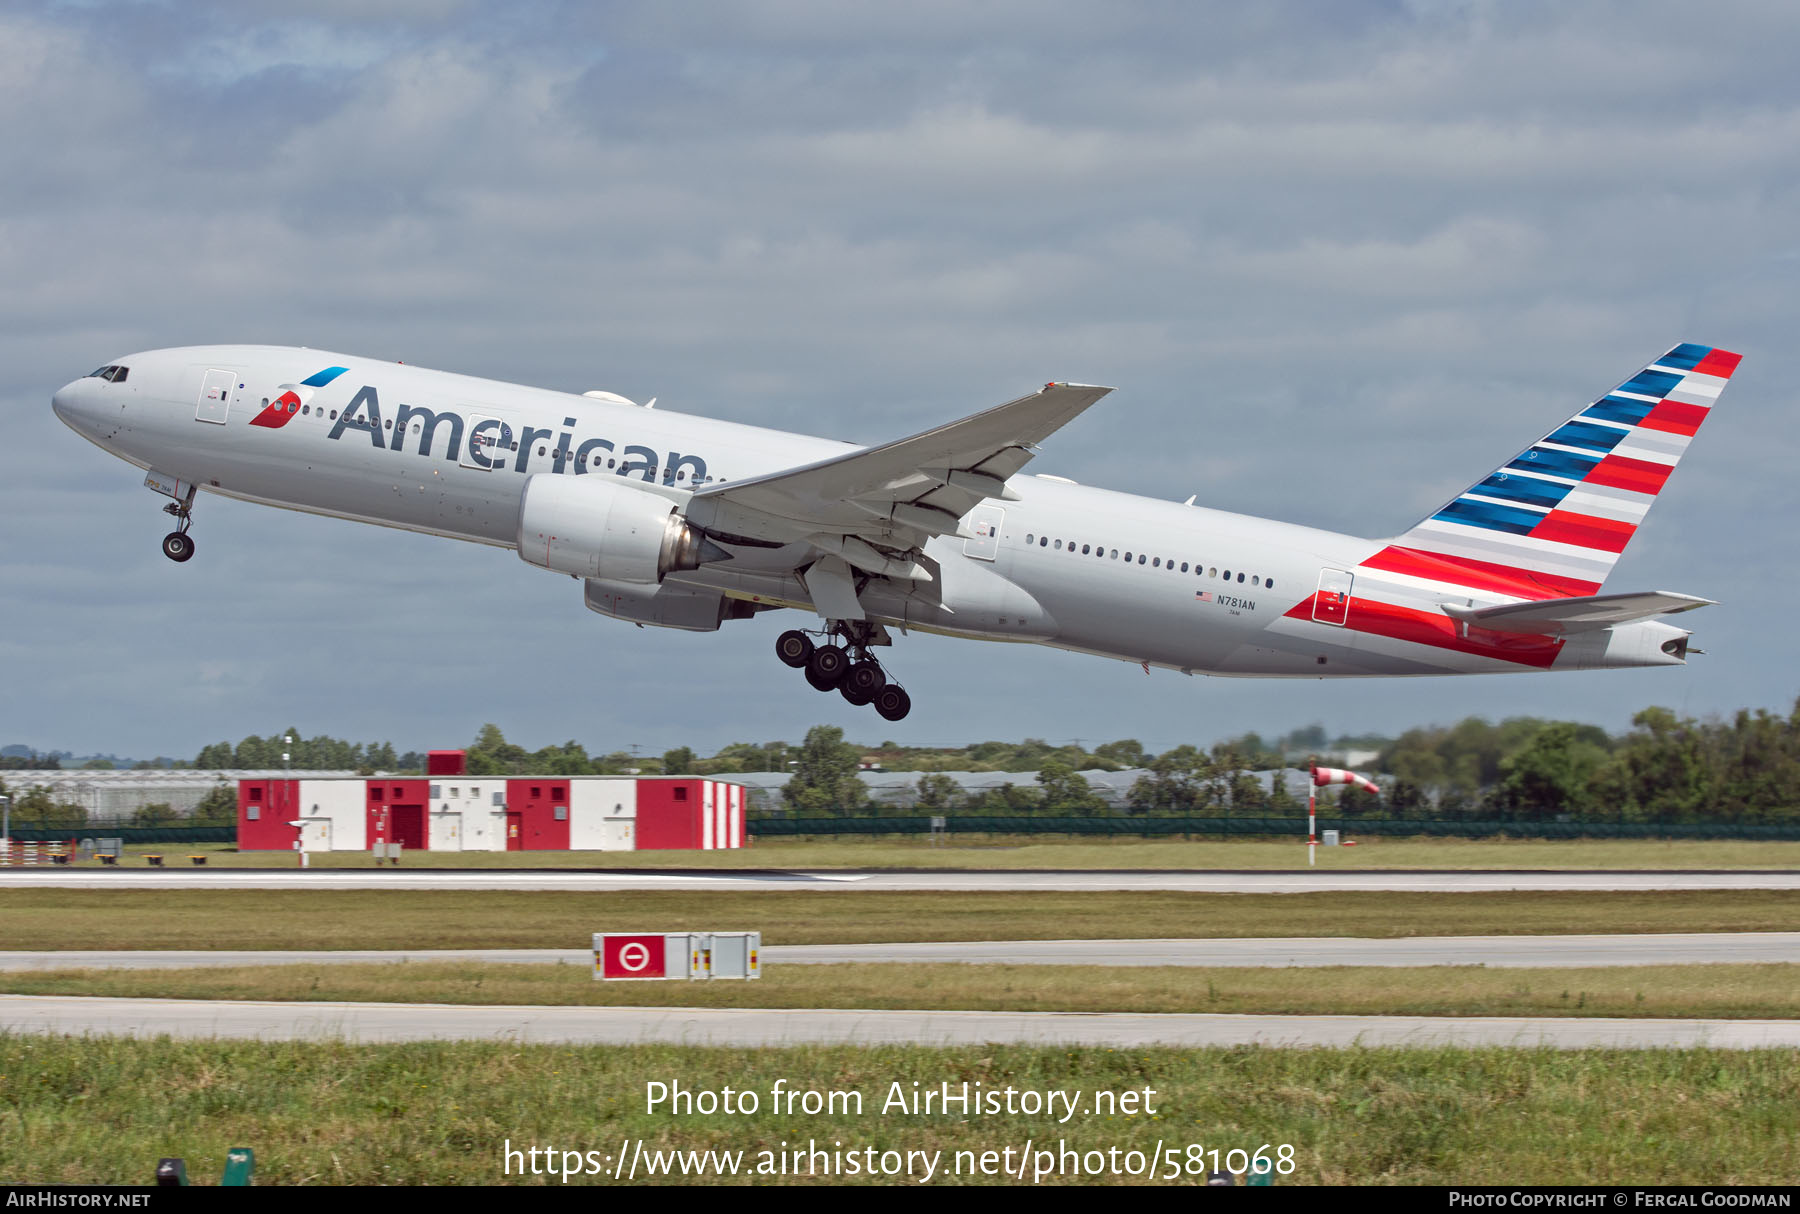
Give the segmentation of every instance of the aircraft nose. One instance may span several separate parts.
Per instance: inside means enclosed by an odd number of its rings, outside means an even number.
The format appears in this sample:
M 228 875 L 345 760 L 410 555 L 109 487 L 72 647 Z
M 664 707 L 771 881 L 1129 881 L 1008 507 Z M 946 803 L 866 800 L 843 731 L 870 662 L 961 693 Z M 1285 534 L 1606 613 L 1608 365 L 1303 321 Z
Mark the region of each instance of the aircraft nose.
M 93 397 L 92 384 L 99 382 L 90 377 L 72 381 L 52 394 L 52 408 L 57 417 L 72 429 L 85 435 L 93 428 Z
M 74 400 L 80 381 L 77 380 L 63 386 L 52 395 L 52 408 L 57 417 L 67 423 L 71 423 L 74 406 Z

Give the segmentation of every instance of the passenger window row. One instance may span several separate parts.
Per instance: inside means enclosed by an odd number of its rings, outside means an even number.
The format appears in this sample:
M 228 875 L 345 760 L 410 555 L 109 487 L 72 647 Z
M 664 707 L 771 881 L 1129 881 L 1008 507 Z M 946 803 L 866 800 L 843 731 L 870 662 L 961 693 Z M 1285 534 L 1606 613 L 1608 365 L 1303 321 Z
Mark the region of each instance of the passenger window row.
M 1092 555 L 1102 559 L 1121 559 L 1120 549 L 1084 544 L 1028 533 L 1025 545 L 1066 551 L 1073 555 Z M 1259 575 L 1248 575 L 1241 571 L 1235 574 L 1229 569 L 1221 571 L 1216 567 L 1193 563 L 1191 567 L 1194 575 L 1209 578 L 1235 582 L 1273 589 L 1273 579 L 1264 579 Z M 1187 573 L 1190 569 L 1190 563 L 1185 561 L 1178 563 L 1172 559 L 1127 551 L 1122 556 L 1124 563 Z

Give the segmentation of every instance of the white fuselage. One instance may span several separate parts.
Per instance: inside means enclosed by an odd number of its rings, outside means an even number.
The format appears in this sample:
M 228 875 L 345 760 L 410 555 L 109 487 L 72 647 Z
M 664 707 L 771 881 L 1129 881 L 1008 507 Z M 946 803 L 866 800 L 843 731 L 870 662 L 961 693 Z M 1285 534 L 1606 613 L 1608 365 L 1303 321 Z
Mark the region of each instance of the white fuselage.
M 151 351 L 117 360 L 130 369 L 124 382 L 82 378 L 55 393 L 54 408 L 66 423 L 104 449 L 163 478 L 249 501 L 507 547 L 516 546 L 522 492 L 530 475 L 623 477 L 640 489 L 683 503 L 695 487 L 770 473 L 854 449 L 831 440 L 343 355 L 287 347 L 223 346 Z M 1017 499 L 977 507 L 996 526 L 997 543 L 940 536 L 924 550 L 941 572 L 930 586 L 871 580 L 861 596 L 869 618 L 887 625 L 987 639 L 1033 642 L 1194 673 L 1310 677 L 1473 673 L 1681 663 L 1661 648 L 1684 630 L 1646 621 L 1500 651 L 1447 634 L 1442 604 L 1483 606 L 1512 600 L 1360 567 L 1382 542 L 1020 474 L 1008 483 Z M 793 550 L 727 546 L 734 559 L 669 576 L 678 585 L 708 588 L 745 602 L 813 609 Z M 1315 619 L 1314 596 L 1331 577 L 1353 578 L 1345 624 Z M 268 405 L 297 390 L 294 411 L 271 425 Z M 295 388 L 328 367 L 344 369 L 322 387 Z

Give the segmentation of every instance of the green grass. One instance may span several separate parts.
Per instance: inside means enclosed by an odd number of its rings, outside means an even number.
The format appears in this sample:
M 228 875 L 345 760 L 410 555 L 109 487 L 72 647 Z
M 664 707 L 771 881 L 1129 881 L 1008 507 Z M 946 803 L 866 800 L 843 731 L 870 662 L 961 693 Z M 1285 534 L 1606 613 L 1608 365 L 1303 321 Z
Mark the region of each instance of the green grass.
M 0 889 L 0 909 L 11 947 L 34 949 L 182 949 L 586 947 L 594 931 L 759 929 L 769 944 L 1068 938 L 1333 936 L 1386 937 L 1424 935 L 1764 931 L 1800 931 L 1800 891 L 1753 891 L 1220 894 L 1140 891 L 1037 892 L 691 891 L 576 892 L 383 890 L 29 889 Z
M 1292 841 L 1221 839 L 1195 841 L 1024 836 L 954 836 L 947 846 L 934 847 L 923 837 L 905 836 L 763 839 L 746 849 L 723 851 L 406 853 L 401 868 L 808 869 L 847 868 L 908 869 L 1291 869 L 1307 867 L 1305 838 L 1297 835 Z M 1318 868 L 1333 871 L 1381 868 L 1421 869 L 1800 869 L 1800 841 L 1435 839 L 1358 836 L 1356 847 L 1318 848 Z M 288 851 L 237 852 L 217 843 L 127 847 L 127 867 L 145 867 L 144 853 L 162 853 L 166 867 L 190 868 L 189 855 L 206 854 L 209 867 L 293 868 L 297 858 Z M 374 868 L 366 851 L 313 854 L 311 867 Z
M 1800 965 L 1779 964 L 1566 968 L 1403 967 L 1239 968 L 867 964 L 775 966 L 756 982 L 603 983 L 594 981 L 586 965 L 431 963 L 217 967 L 164 970 L 65 970 L 0 973 L 0 991 L 19 994 L 154 998 L 479 1004 L 1111 1012 L 1475 1016 L 1603 1016 L 1681 1018 L 1791 1018 L 1800 1016 Z
M 158 1156 L 183 1156 L 194 1179 L 216 1184 L 228 1147 L 252 1146 L 262 1184 L 487 1184 L 503 1182 L 503 1146 L 596 1152 L 597 1161 L 638 1140 L 648 1148 L 744 1151 L 753 1169 L 759 1152 L 815 1142 L 852 1149 L 942 1151 L 940 1169 L 955 1166 L 956 1152 L 1051 1147 L 1151 1150 L 1159 1141 L 1185 1151 L 1292 1145 L 1296 1170 L 1277 1184 L 1792 1184 L 1800 1125 L 1800 1051 L 1357 1049 L 1120 1050 L 1014 1047 L 812 1047 L 754 1051 L 681 1047 L 548 1047 L 499 1042 L 374 1045 L 59 1038 L 0 1035 L 0 1176 L 13 1183 L 147 1184 Z M 890 1084 L 910 1093 L 915 1082 L 1081 1093 L 1084 1113 L 1063 1124 L 1045 1116 L 882 1115 Z M 703 1116 L 646 1111 L 647 1083 L 758 1092 L 757 1114 Z M 767 1094 L 777 1078 L 798 1089 L 860 1093 L 861 1113 L 775 1116 Z M 1152 1116 L 1088 1116 L 1092 1093 L 1154 1090 Z

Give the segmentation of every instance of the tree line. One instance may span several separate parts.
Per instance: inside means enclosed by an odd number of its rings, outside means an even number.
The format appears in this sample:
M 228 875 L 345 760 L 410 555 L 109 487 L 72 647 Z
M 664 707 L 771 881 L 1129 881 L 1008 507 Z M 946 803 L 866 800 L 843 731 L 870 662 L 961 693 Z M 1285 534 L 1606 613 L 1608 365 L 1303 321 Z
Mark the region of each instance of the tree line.
M 485 724 L 466 749 L 467 770 L 476 775 L 560 775 L 789 773 L 781 806 L 793 813 L 897 812 L 874 804 L 858 773 L 867 765 L 918 773 L 915 812 L 1090 814 L 1109 810 L 1082 772 L 1142 769 L 1127 795 L 1129 812 L 1282 817 L 1305 810 L 1306 779 L 1258 774 L 1305 766 L 1313 754 L 1359 745 L 1377 754 L 1363 769 L 1383 787 L 1378 797 L 1345 788 L 1321 792 L 1321 809 L 1334 815 L 1398 819 L 1791 822 L 1800 820 L 1800 706 L 1785 714 L 1745 708 L 1728 719 L 1697 720 L 1658 706 L 1637 713 L 1629 731 L 1617 737 L 1594 725 L 1525 716 L 1494 722 L 1481 718 L 1410 730 L 1397 737 L 1327 738 L 1319 725 L 1296 730 L 1270 742 L 1250 733 L 1203 748 L 1190 743 L 1152 754 L 1134 739 L 1056 746 L 1039 739 L 939 747 L 865 746 L 848 741 L 838 727 L 814 727 L 800 744 L 737 742 L 706 758 L 684 745 L 656 755 L 590 750 L 574 740 L 533 750 L 507 740 L 498 725 Z M 204 746 L 190 766 L 197 768 L 281 768 L 284 748 L 293 769 L 424 774 L 425 753 L 290 731 Z M 86 811 L 29 779 L 42 760 L 9 756 L 0 760 L 0 792 L 11 796 L 15 823 L 78 826 Z M 1033 772 L 1033 777 L 973 792 L 962 789 L 944 771 Z M 201 821 L 230 821 L 235 813 L 234 792 L 223 785 L 206 798 Z M 165 805 L 137 811 L 148 820 L 177 816 Z

